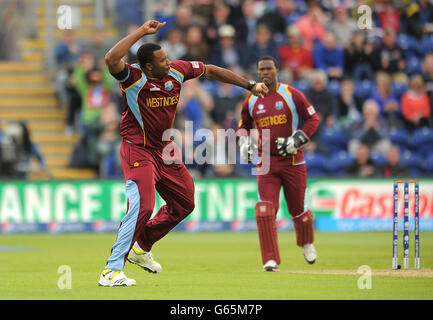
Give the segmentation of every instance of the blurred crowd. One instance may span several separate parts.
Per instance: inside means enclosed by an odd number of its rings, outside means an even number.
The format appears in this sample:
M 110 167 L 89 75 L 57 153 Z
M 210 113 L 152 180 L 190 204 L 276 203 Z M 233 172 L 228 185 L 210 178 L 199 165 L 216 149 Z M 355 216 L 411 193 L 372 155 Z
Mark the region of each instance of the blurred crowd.
M 310 176 L 342 175 L 391 177 L 410 175 L 433 175 L 433 4 L 430 0 L 407 1 L 365 1 L 345 0 L 311 1 L 294 0 L 242 1 L 181 0 L 174 6 L 163 5 L 168 1 L 162 1 L 154 6 L 154 18 L 168 23 L 152 40 L 160 43 L 171 59 L 197 60 L 227 68 L 248 78 L 256 78 L 256 60 L 263 55 L 271 55 L 279 61 L 280 81 L 300 89 L 314 106 L 322 121 L 318 130 L 304 150 Z M 114 43 L 107 43 L 102 30 L 95 30 L 91 42 L 85 44 L 76 39 L 73 31 L 67 31 L 55 50 L 57 68 L 56 83 L 59 101 L 67 111 L 65 134 L 78 133 L 81 138 L 72 155 L 71 167 L 97 169 L 101 178 L 116 178 L 121 176 L 118 152 L 120 142 L 119 125 L 123 104 L 118 85 L 109 74 L 104 63 L 104 55 Z M 202 128 L 217 129 L 236 129 L 239 120 L 241 105 L 248 91 L 229 85 L 202 79 L 187 81 L 182 91 L 174 127 L 184 130 L 186 120 L 193 121 L 194 132 Z M 144 22 L 141 0 L 115 0 L 113 12 L 118 28 L 126 33 L 131 32 Z M 247 176 L 250 168 L 237 165 L 214 165 L 194 163 L 188 166 L 194 177 Z M 129 63 L 135 62 L 135 55 L 141 42 L 131 48 L 127 58 Z M 372 11 L 358 11 L 361 4 L 367 4 Z

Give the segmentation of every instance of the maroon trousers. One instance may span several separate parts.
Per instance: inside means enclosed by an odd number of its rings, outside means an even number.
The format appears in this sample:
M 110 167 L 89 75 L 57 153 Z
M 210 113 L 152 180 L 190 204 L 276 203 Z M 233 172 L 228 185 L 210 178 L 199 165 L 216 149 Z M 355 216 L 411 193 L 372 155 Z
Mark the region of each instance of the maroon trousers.
M 281 187 L 282 187 L 289 211 L 292 217 L 294 217 L 306 211 L 305 195 L 307 184 L 307 173 L 305 164 L 301 164 L 296 166 L 286 165 L 271 165 L 268 173 L 264 175 L 258 175 L 257 178 L 258 185 L 259 201 L 271 201 L 277 213 L 279 206 L 279 199 Z
M 182 162 L 167 165 L 163 159 L 162 150 L 148 148 L 135 145 L 123 140 L 120 149 L 121 160 L 126 186 L 126 193 L 128 201 L 126 216 L 122 220 L 115 243 L 112 249 L 111 254 L 106 267 L 115 270 L 121 270 L 125 262 L 130 249 L 136 240 L 143 250 L 150 251 L 154 243 L 163 237 L 194 210 L 194 184 L 190 174 Z M 151 220 L 155 205 L 155 190 L 157 190 L 160 196 L 165 200 L 166 204 L 162 206 Z

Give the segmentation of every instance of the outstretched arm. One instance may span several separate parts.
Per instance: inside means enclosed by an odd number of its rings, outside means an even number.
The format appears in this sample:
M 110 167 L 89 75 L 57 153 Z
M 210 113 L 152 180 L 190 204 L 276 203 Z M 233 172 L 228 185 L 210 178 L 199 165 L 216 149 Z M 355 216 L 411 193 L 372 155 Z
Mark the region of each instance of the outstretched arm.
M 125 64 L 122 59 L 125 55 L 126 56 L 130 48 L 140 39 L 144 36 L 156 33 L 158 30 L 166 24 L 166 22 L 161 23 L 157 21 L 153 20 L 149 20 L 131 34 L 127 36 L 122 39 L 115 45 L 111 48 L 105 56 L 105 61 L 111 74 L 117 74 L 123 71 L 125 67 Z
M 213 65 L 206 65 L 206 70 L 204 76 L 205 78 L 212 79 L 222 82 L 232 84 L 243 88 L 248 89 L 249 81 L 246 79 L 238 75 L 230 70 Z M 268 92 L 267 86 L 263 83 L 257 83 L 249 90 L 255 95 L 263 98 Z

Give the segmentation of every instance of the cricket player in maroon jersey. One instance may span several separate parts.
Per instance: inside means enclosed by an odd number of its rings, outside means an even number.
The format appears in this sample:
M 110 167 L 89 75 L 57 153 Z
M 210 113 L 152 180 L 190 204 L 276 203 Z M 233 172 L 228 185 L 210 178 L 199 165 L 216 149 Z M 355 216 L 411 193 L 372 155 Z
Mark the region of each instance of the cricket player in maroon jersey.
M 259 137 L 258 150 L 262 160 L 257 169 L 257 176 L 259 201 L 256 205 L 256 218 L 264 271 L 278 271 L 280 260 L 276 226 L 276 216 L 279 206 L 279 193 L 282 185 L 287 205 L 294 224 L 297 245 L 302 247 L 305 260 L 311 264 L 315 262 L 317 254 L 313 245 L 314 237 L 313 214 L 306 206 L 305 199 L 307 171 L 301 147 L 306 144 L 319 125 L 320 120 L 314 109 L 301 92 L 288 85 L 278 82 L 278 66 L 276 61 L 273 57 L 268 56 L 260 58 L 257 65 L 259 79 L 268 87 L 269 91 L 264 98 L 251 95 L 244 101 L 239 128 L 239 139 L 241 156 L 246 161 L 251 162 L 254 146 L 249 135 L 250 129 L 257 128 Z M 264 168 L 264 161 L 270 161 L 266 164 L 269 172 L 260 174 L 260 168 Z M 267 157 L 261 153 L 269 149 Z M 265 136 L 264 130 L 269 130 Z
M 126 194 L 128 201 L 127 214 L 121 221 L 116 240 L 99 281 L 99 286 L 131 286 L 136 284 L 134 279 L 127 278 L 122 271 L 126 260 L 152 273 L 158 273 L 162 270 L 161 265 L 152 258 L 151 251 L 153 244 L 163 237 L 190 213 L 194 210 L 194 186 L 192 178 L 180 158 L 170 164 L 164 161 L 164 152 L 170 148 L 176 156 L 181 153 L 173 141 L 163 141 L 164 131 L 172 129 L 180 92 L 183 82 L 193 78 L 204 77 L 236 85 L 248 89 L 255 95 L 264 96 L 268 89 L 264 84 L 245 79 L 226 69 L 196 61 L 170 61 L 165 51 L 158 44 L 148 43 L 141 46 L 137 53 L 138 64 L 130 65 L 121 60 L 127 53 L 132 45 L 144 36 L 155 33 L 166 24 L 151 20 L 146 22 L 133 33 L 119 41 L 106 55 L 105 60 L 111 74 L 120 82 L 125 108 L 121 118 L 120 131 L 122 138 L 120 155 L 126 186 Z M 159 209 L 154 217 L 150 220 L 155 204 L 155 188 L 167 204 Z

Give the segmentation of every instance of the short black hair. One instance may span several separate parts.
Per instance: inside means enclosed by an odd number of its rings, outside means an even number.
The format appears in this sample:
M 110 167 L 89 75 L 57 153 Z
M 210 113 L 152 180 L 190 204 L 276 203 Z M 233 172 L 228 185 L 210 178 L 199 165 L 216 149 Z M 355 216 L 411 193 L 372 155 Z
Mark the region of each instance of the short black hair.
M 141 45 L 137 52 L 137 59 L 140 65 L 144 68 L 145 64 L 148 63 L 152 63 L 154 58 L 154 51 L 156 51 L 162 49 L 162 48 L 159 44 L 151 43 L 148 43 Z
M 260 61 L 263 61 L 268 60 L 273 61 L 274 64 L 277 69 L 279 69 L 279 65 L 277 60 L 272 56 L 264 56 L 260 58 L 257 61 L 257 68 Z

